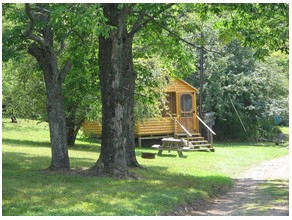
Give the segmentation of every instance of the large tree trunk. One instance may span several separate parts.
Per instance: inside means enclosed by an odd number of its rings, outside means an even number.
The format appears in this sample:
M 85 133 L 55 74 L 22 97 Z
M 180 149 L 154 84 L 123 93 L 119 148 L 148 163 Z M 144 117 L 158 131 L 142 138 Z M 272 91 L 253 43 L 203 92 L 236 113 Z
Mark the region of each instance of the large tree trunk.
M 66 72 L 71 68 L 66 64 L 62 72 L 59 70 L 57 60 L 56 54 L 53 49 L 52 44 L 53 34 L 51 28 L 44 29 L 44 35 L 48 43 L 48 45 L 44 47 L 40 47 L 34 44 L 29 47 L 28 53 L 35 57 L 42 69 L 45 81 L 47 100 L 47 106 L 50 135 L 52 158 L 52 160 L 49 168 L 52 170 L 66 170 L 70 169 L 70 166 L 68 152 L 68 146 L 66 136 L 66 124 L 64 106 L 64 99 L 62 91 L 62 84 L 64 81 Z
M 31 46 L 28 51 L 32 55 L 36 58 L 42 69 L 44 75 L 46 88 L 48 117 L 50 133 L 51 148 L 52 156 L 52 160 L 50 166 L 51 170 L 69 169 L 70 167 L 68 152 L 68 146 L 66 136 L 66 124 L 64 106 L 64 98 L 62 92 L 62 86 L 63 80 L 60 76 L 55 54 L 53 53 L 51 47 L 47 50 L 35 46 Z
M 136 74 L 133 69 L 132 46 L 132 38 L 128 36 L 127 41 L 128 56 L 129 67 L 131 67 L 125 74 L 123 83 L 126 87 L 124 92 L 126 94 L 124 102 L 126 103 L 125 107 L 124 116 L 124 122 L 123 126 L 124 130 L 124 135 L 126 138 L 126 155 L 127 165 L 130 167 L 141 167 L 138 162 L 136 158 L 135 151 L 135 131 L 134 106 L 135 102 L 134 101 L 134 96 L 135 86 Z
M 48 114 L 50 133 L 50 137 L 52 149 L 52 159 L 50 169 L 54 170 L 63 169 L 69 169 L 70 167 L 68 152 L 68 146 L 66 137 L 66 126 L 64 106 L 64 100 L 63 95 L 61 89 L 61 83 L 57 83 L 57 85 L 51 85 L 51 83 L 46 83 L 48 100 Z
M 135 77 L 132 62 L 132 38 L 127 35 L 126 20 L 128 13 L 128 8 L 118 9 L 117 4 L 104 4 L 103 7 L 105 16 L 108 18 L 108 24 L 116 28 L 111 30 L 109 38 L 99 36 L 99 60 L 102 100 L 102 143 L 100 156 L 95 165 L 90 170 L 98 174 L 108 174 L 118 178 L 126 178 L 129 174 L 127 163 L 128 161 L 128 146 L 134 147 L 133 112 L 134 91 L 133 93 Z

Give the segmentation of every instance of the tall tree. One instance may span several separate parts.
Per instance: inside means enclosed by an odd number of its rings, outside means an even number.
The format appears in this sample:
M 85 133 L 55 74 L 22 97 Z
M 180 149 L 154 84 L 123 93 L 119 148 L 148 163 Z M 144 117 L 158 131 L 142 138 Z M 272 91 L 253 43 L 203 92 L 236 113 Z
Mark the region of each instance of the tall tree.
M 142 28 L 155 18 L 145 16 L 146 11 L 149 10 L 155 15 L 159 15 L 170 6 L 163 4 L 154 5 L 116 4 L 102 4 L 104 15 L 107 19 L 107 25 L 110 29 L 108 33 L 100 35 L 99 42 L 99 59 L 100 75 L 102 98 L 102 144 L 100 156 L 96 163 L 91 169 L 92 172 L 99 173 L 107 173 L 118 178 L 126 177 L 129 175 L 128 166 L 139 166 L 135 156 L 134 129 L 134 97 L 136 73 L 133 68 L 133 52 L 132 48 L 134 35 Z
M 91 170 L 98 173 L 107 173 L 118 178 L 128 177 L 128 172 L 126 154 L 127 134 L 125 134 L 126 120 L 129 119 L 128 123 L 131 123 L 132 118 L 127 117 L 128 110 L 125 105 L 133 105 L 133 89 L 135 77 L 132 61 L 132 43 L 133 37 L 128 35 L 127 30 L 127 23 L 126 23 L 130 8 L 128 6 L 120 8 L 118 4 L 102 4 L 104 15 L 108 20 L 107 25 L 113 29 L 109 31 L 109 36 L 105 36 L 101 35 L 99 38 L 99 57 L 100 77 L 102 97 L 102 144 L 100 156 L 95 165 Z M 132 135 L 130 129 L 129 134 L 131 138 Z
M 62 85 L 64 82 L 66 75 L 71 70 L 71 64 L 69 60 L 66 61 L 62 68 L 58 62 L 58 51 L 55 50 L 54 45 L 54 30 L 50 23 L 50 11 L 45 4 L 38 4 L 33 10 L 30 4 L 26 3 L 25 6 L 25 12 L 29 20 L 27 27 L 23 35 L 32 41 L 32 42 L 28 49 L 28 53 L 35 57 L 42 69 L 45 81 L 47 101 L 48 118 L 50 131 L 50 137 L 52 149 L 52 159 L 50 167 L 51 170 L 69 169 L 70 167 L 68 152 L 68 146 L 66 136 L 66 121 L 64 107 L 64 98 L 62 90 Z

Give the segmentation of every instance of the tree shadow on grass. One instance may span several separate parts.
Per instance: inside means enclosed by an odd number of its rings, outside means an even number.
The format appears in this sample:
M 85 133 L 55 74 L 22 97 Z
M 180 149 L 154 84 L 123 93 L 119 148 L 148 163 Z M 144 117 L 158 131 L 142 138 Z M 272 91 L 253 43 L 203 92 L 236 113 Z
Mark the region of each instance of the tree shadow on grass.
M 98 137 L 87 137 L 80 135 L 81 136 L 77 136 L 77 140 L 88 143 L 92 144 L 91 143 L 101 144 L 99 143 L 101 143 L 101 139 Z
M 89 144 L 76 144 L 73 146 L 69 146 L 69 149 L 72 150 L 86 151 L 93 152 L 98 152 L 99 154 L 100 150 L 100 146 L 96 145 L 94 145 L 91 143 Z
M 146 169 L 136 169 L 131 171 L 141 176 L 139 180 L 128 179 L 116 180 L 107 177 L 99 178 L 92 176 L 73 175 L 61 173 L 53 173 L 39 172 L 37 169 L 43 164 L 49 164 L 51 157 L 32 157 L 31 154 L 22 153 L 4 152 L 3 157 L 4 164 L 3 169 L 3 215 L 99 215 L 123 216 L 128 215 L 138 215 L 142 216 L 159 215 L 169 212 L 180 205 L 189 204 L 197 200 L 214 196 L 223 191 L 232 184 L 232 178 L 221 176 L 204 176 L 186 175 L 168 172 L 167 167 L 159 166 L 147 166 Z M 86 158 L 76 158 L 75 160 L 79 163 L 90 166 L 94 164 Z
M 34 171 L 44 169 L 48 168 L 51 160 L 49 156 L 37 156 L 33 157 L 32 155 L 27 153 L 13 152 L 3 152 L 2 155 L 2 175 L 3 179 L 4 179 L 7 173 L 19 172 L 23 172 L 25 170 L 30 171 Z
M 3 144 L 11 145 L 11 147 L 25 146 L 34 147 L 51 147 L 50 142 L 41 142 L 37 141 L 23 140 L 15 139 L 3 138 L 2 141 Z
M 157 155 L 157 157 L 161 157 L 164 158 L 162 157 L 171 158 L 180 157 L 176 154 L 160 154 L 162 155 Z
M 51 156 L 32 156 L 32 155 L 28 153 L 14 152 L 3 152 L 2 155 L 2 165 L 3 169 L 2 170 L 8 169 L 9 171 L 16 170 L 38 171 L 42 171 L 47 169 L 49 167 L 51 160 Z M 73 171 L 77 169 L 81 170 L 85 168 L 88 168 L 94 164 L 95 160 L 93 162 L 91 158 L 82 158 L 70 157 L 71 166 Z M 56 172 L 50 172 L 55 175 Z M 62 173 L 59 174 L 62 175 Z
M 23 140 L 15 139 L 3 138 L 2 141 L 3 144 L 6 144 L 11 146 L 12 147 L 21 147 L 25 146 L 32 147 L 41 147 L 50 148 L 51 146 L 50 142 L 33 141 L 29 140 Z M 77 144 L 73 146 L 69 146 L 69 149 L 76 150 L 85 151 L 96 152 L 100 152 L 100 147 L 95 145 Z
M 216 142 L 214 147 L 217 148 L 230 148 L 243 147 L 241 146 L 248 147 L 266 148 L 268 147 L 271 148 L 281 148 L 286 147 L 286 143 L 278 145 L 275 145 L 275 143 L 263 142 L 218 142 L 220 141 Z

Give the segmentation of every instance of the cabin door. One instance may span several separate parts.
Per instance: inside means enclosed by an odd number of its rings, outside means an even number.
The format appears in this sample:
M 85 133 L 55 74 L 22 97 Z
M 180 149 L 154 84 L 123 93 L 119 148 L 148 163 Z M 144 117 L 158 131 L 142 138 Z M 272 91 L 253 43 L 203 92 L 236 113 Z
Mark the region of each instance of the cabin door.
M 194 95 L 191 93 L 184 93 L 179 95 L 179 112 L 180 110 L 179 116 L 180 114 L 179 120 L 182 125 L 190 132 L 193 132 L 194 130 Z M 182 132 L 182 130 L 179 125 L 179 131 Z

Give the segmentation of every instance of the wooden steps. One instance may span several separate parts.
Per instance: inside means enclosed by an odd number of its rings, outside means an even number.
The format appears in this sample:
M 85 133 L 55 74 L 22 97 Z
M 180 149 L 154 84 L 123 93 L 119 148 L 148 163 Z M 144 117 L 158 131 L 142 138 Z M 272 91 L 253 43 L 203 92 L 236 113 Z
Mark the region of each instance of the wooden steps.
M 190 134 L 192 135 L 192 139 L 194 137 L 201 137 L 201 134 L 196 132 L 190 132 Z M 186 133 L 176 133 L 175 136 L 180 137 L 186 137 Z
M 196 141 L 190 141 L 193 145 L 200 144 L 207 144 L 209 143 L 205 140 L 198 140 Z
M 189 142 L 192 145 L 189 147 L 185 147 L 185 150 L 183 148 L 183 151 L 200 151 L 214 152 L 215 150 L 208 141 L 203 138 L 200 133 L 195 132 L 191 132 L 192 135 L 193 136 L 188 138 Z M 175 134 L 175 136 L 176 138 L 183 139 L 187 140 L 187 137 L 185 133 L 179 133 Z

